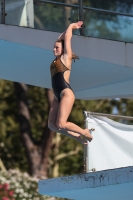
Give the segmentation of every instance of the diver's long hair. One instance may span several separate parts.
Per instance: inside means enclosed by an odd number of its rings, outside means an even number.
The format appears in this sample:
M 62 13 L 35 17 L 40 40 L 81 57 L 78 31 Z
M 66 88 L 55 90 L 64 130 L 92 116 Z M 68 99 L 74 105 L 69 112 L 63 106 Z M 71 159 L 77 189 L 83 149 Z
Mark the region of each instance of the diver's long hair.
M 72 58 L 74 61 L 75 63 L 75 59 L 79 59 L 79 58 L 76 54 L 72 52 Z M 63 40 L 58 39 L 60 40 L 55 41 L 61 43 L 62 45 L 63 50 L 64 48 L 64 40 L 62 39 Z

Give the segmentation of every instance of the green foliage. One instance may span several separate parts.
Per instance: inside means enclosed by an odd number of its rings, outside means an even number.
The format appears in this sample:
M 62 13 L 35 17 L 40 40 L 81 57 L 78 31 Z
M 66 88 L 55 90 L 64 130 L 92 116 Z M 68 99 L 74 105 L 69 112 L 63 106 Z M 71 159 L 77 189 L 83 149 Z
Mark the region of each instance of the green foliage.
M 75 174 L 83 173 L 83 146 L 77 143 L 75 140 L 69 138 L 68 137 L 67 142 L 66 142 L 60 146 L 60 151 L 58 152 L 63 153 L 67 153 L 71 151 L 74 151 L 76 147 L 77 146 L 81 147 L 80 151 L 76 155 L 68 156 L 65 158 L 60 160 L 59 163 L 59 172 L 60 176 L 66 175 L 70 175 Z M 61 136 L 62 140 L 67 136 Z
M 16 170 L 9 170 L 8 172 L 0 171 L 0 199 L 4 199 L 5 196 L 5 200 L 24 200 L 22 199 L 29 200 L 41 200 L 48 199 L 48 197 L 40 195 L 39 196 L 38 189 L 38 180 L 29 176 L 27 173 L 20 173 L 20 171 Z
M 0 125 L 1 136 L 0 147 L 1 151 L 0 152 L 0 156 L 3 162 L 7 169 L 14 168 L 18 168 L 22 171 L 28 171 L 28 167 L 27 160 L 25 154 L 25 150 L 22 144 L 19 132 L 19 126 L 17 116 L 17 109 L 16 98 L 14 94 L 14 86 L 12 82 L 8 81 L 1 80 L 0 83 L 1 86 L 0 89 L 1 102 L 0 107 L 0 120 L 1 118 Z M 27 94 L 29 111 L 30 111 L 30 122 L 33 135 L 35 140 L 40 140 L 44 127 L 47 122 L 48 114 L 49 110 L 46 95 L 46 90 L 43 88 L 28 86 Z M 61 143 L 58 148 L 59 148 L 58 154 L 67 153 L 71 151 L 74 151 L 77 146 L 79 146 L 80 150 L 77 155 L 65 157 L 64 159 L 59 160 L 59 175 L 65 175 L 79 173 L 83 173 L 83 146 L 74 140 L 68 137 L 61 135 Z M 83 111 L 87 110 L 88 111 L 98 112 L 111 113 L 113 108 L 111 104 L 110 100 L 98 100 L 92 101 L 76 100 L 71 114 L 69 120 L 84 128 L 84 118 Z M 51 150 L 51 160 L 55 156 L 54 151 L 54 145 Z M 52 164 L 49 170 L 50 171 L 54 170 Z
M 1 134 L 0 147 L 1 148 L 0 155 L 7 169 L 14 168 L 19 168 L 23 171 L 27 171 L 28 170 L 28 166 L 24 148 L 21 140 L 19 127 L 17 115 L 18 114 L 17 105 L 14 88 L 14 84 L 12 82 L 8 81 L 0 80 L 0 95 L 1 99 L 0 110 L 0 130 Z M 28 90 L 27 94 L 28 98 L 28 103 L 30 114 L 31 120 L 30 120 L 33 136 L 37 141 L 40 140 L 42 133 L 44 127 L 47 122 L 48 114 L 49 111 L 46 96 L 45 98 L 46 93 L 45 89 L 36 87 L 28 86 Z
M 116 114 L 125 116 L 129 116 L 133 117 L 133 100 L 131 99 L 114 99 L 113 101 L 112 99 L 112 104 L 118 112 L 118 113 Z M 133 125 L 133 120 L 117 119 L 116 120 L 122 123 L 127 124 Z
M 15 96 L 14 91 L 13 83 L 8 81 L 0 80 L 0 125 L 0 136 L 1 134 L 0 147 L 1 151 L 0 152 L 0 156 L 3 160 L 5 164 L 7 169 L 14 167 L 18 167 L 22 164 L 20 155 L 23 155 L 23 153 L 22 153 L 24 150 L 22 145 L 20 141 L 19 129 L 19 125 L 17 121 L 17 109 Z M 20 164 L 17 163 L 20 161 Z M 17 151 L 18 153 L 18 154 L 16 153 Z M 10 162 L 9 160 L 10 158 Z
M 65 24 L 63 22 L 64 18 L 63 17 L 63 13 L 64 9 L 63 8 L 59 6 L 55 6 L 48 4 L 35 4 L 34 6 L 35 22 L 35 28 L 39 29 L 41 28 L 45 30 L 53 31 L 60 30 L 58 31 L 63 32 L 65 28 Z M 37 21 L 36 19 L 37 17 Z
M 20 139 L 19 128 L 17 117 L 17 108 L 16 99 L 14 93 L 14 87 L 13 83 L 9 81 L 5 81 L 1 80 L 0 83 L 1 86 L 0 89 L 1 102 L 0 107 L 0 130 L 1 134 L 0 149 L 0 156 L 7 169 L 14 168 L 18 168 L 22 171 L 28 171 L 28 167 L 27 160 L 25 154 L 25 150 Z M 104 99 L 106 100 L 97 100 L 93 101 L 93 100 L 88 101 L 82 100 L 76 100 L 74 105 L 69 120 L 75 123 L 84 129 L 84 118 L 83 111 L 89 111 L 103 113 L 112 113 L 114 107 L 116 107 L 118 111 L 117 114 L 133 116 L 132 107 L 133 109 L 133 100 L 115 99 L 110 100 Z M 49 110 L 46 97 L 46 91 L 44 88 L 40 88 L 31 86 L 28 86 L 27 96 L 28 98 L 28 103 L 30 114 L 30 121 L 34 138 L 38 141 L 41 137 L 43 129 L 47 121 L 48 115 Z M 59 146 L 58 154 L 67 153 L 75 150 L 79 145 L 80 151 L 75 155 L 68 156 L 58 161 L 59 165 L 59 176 L 66 175 L 81 173 L 83 172 L 83 146 L 74 140 L 68 137 L 61 135 L 61 142 Z M 55 157 L 54 144 L 51 150 L 51 159 Z M 117 120 L 123 123 L 128 123 L 132 124 L 132 121 L 124 121 L 119 119 Z M 51 165 L 49 171 L 50 175 L 53 169 L 53 165 Z
M 43 88 L 38 87 L 28 86 L 28 90 L 27 94 L 28 98 L 28 105 L 31 118 L 30 122 L 31 126 L 32 133 L 35 140 L 40 140 L 42 135 L 43 130 L 46 124 L 47 123 L 49 110 L 46 95 L 46 90 Z

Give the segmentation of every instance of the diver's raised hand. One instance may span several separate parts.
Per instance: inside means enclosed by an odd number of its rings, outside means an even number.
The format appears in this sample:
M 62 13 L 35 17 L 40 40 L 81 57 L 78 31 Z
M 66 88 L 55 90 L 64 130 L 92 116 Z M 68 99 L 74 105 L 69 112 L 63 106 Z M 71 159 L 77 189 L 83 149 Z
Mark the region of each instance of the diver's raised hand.
M 77 29 L 82 28 L 82 26 L 83 22 L 81 21 L 77 21 L 79 22 L 73 23 L 72 24 L 73 29 Z

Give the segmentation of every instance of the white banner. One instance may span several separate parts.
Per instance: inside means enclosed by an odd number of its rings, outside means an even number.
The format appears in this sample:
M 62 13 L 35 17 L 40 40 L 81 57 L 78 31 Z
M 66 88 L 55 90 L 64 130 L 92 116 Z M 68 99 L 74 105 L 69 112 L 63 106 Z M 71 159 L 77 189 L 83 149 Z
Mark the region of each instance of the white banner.
M 91 116 L 86 118 L 86 128 L 90 128 L 88 129 L 94 128 L 95 130 L 96 131 L 92 131 L 93 139 L 88 145 L 88 149 L 87 152 L 88 156 L 88 160 L 87 165 L 88 171 L 92 171 L 94 170 L 98 171 L 117 168 L 131 166 L 133 166 L 133 125 L 127 125 L 119 123 L 105 117 L 93 117 Z

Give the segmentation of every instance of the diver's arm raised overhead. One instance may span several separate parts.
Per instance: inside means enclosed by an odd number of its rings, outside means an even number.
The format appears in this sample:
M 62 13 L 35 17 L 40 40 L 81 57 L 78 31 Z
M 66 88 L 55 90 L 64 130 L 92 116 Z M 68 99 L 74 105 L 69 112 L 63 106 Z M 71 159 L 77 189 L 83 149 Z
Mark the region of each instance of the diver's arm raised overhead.
M 71 44 L 72 32 L 74 29 L 78 29 L 81 28 L 81 27 L 83 23 L 82 21 L 78 21 L 80 22 L 70 24 L 69 26 L 63 34 L 62 36 L 64 37 L 64 56 L 65 54 L 68 58 L 72 59 L 72 51 Z

